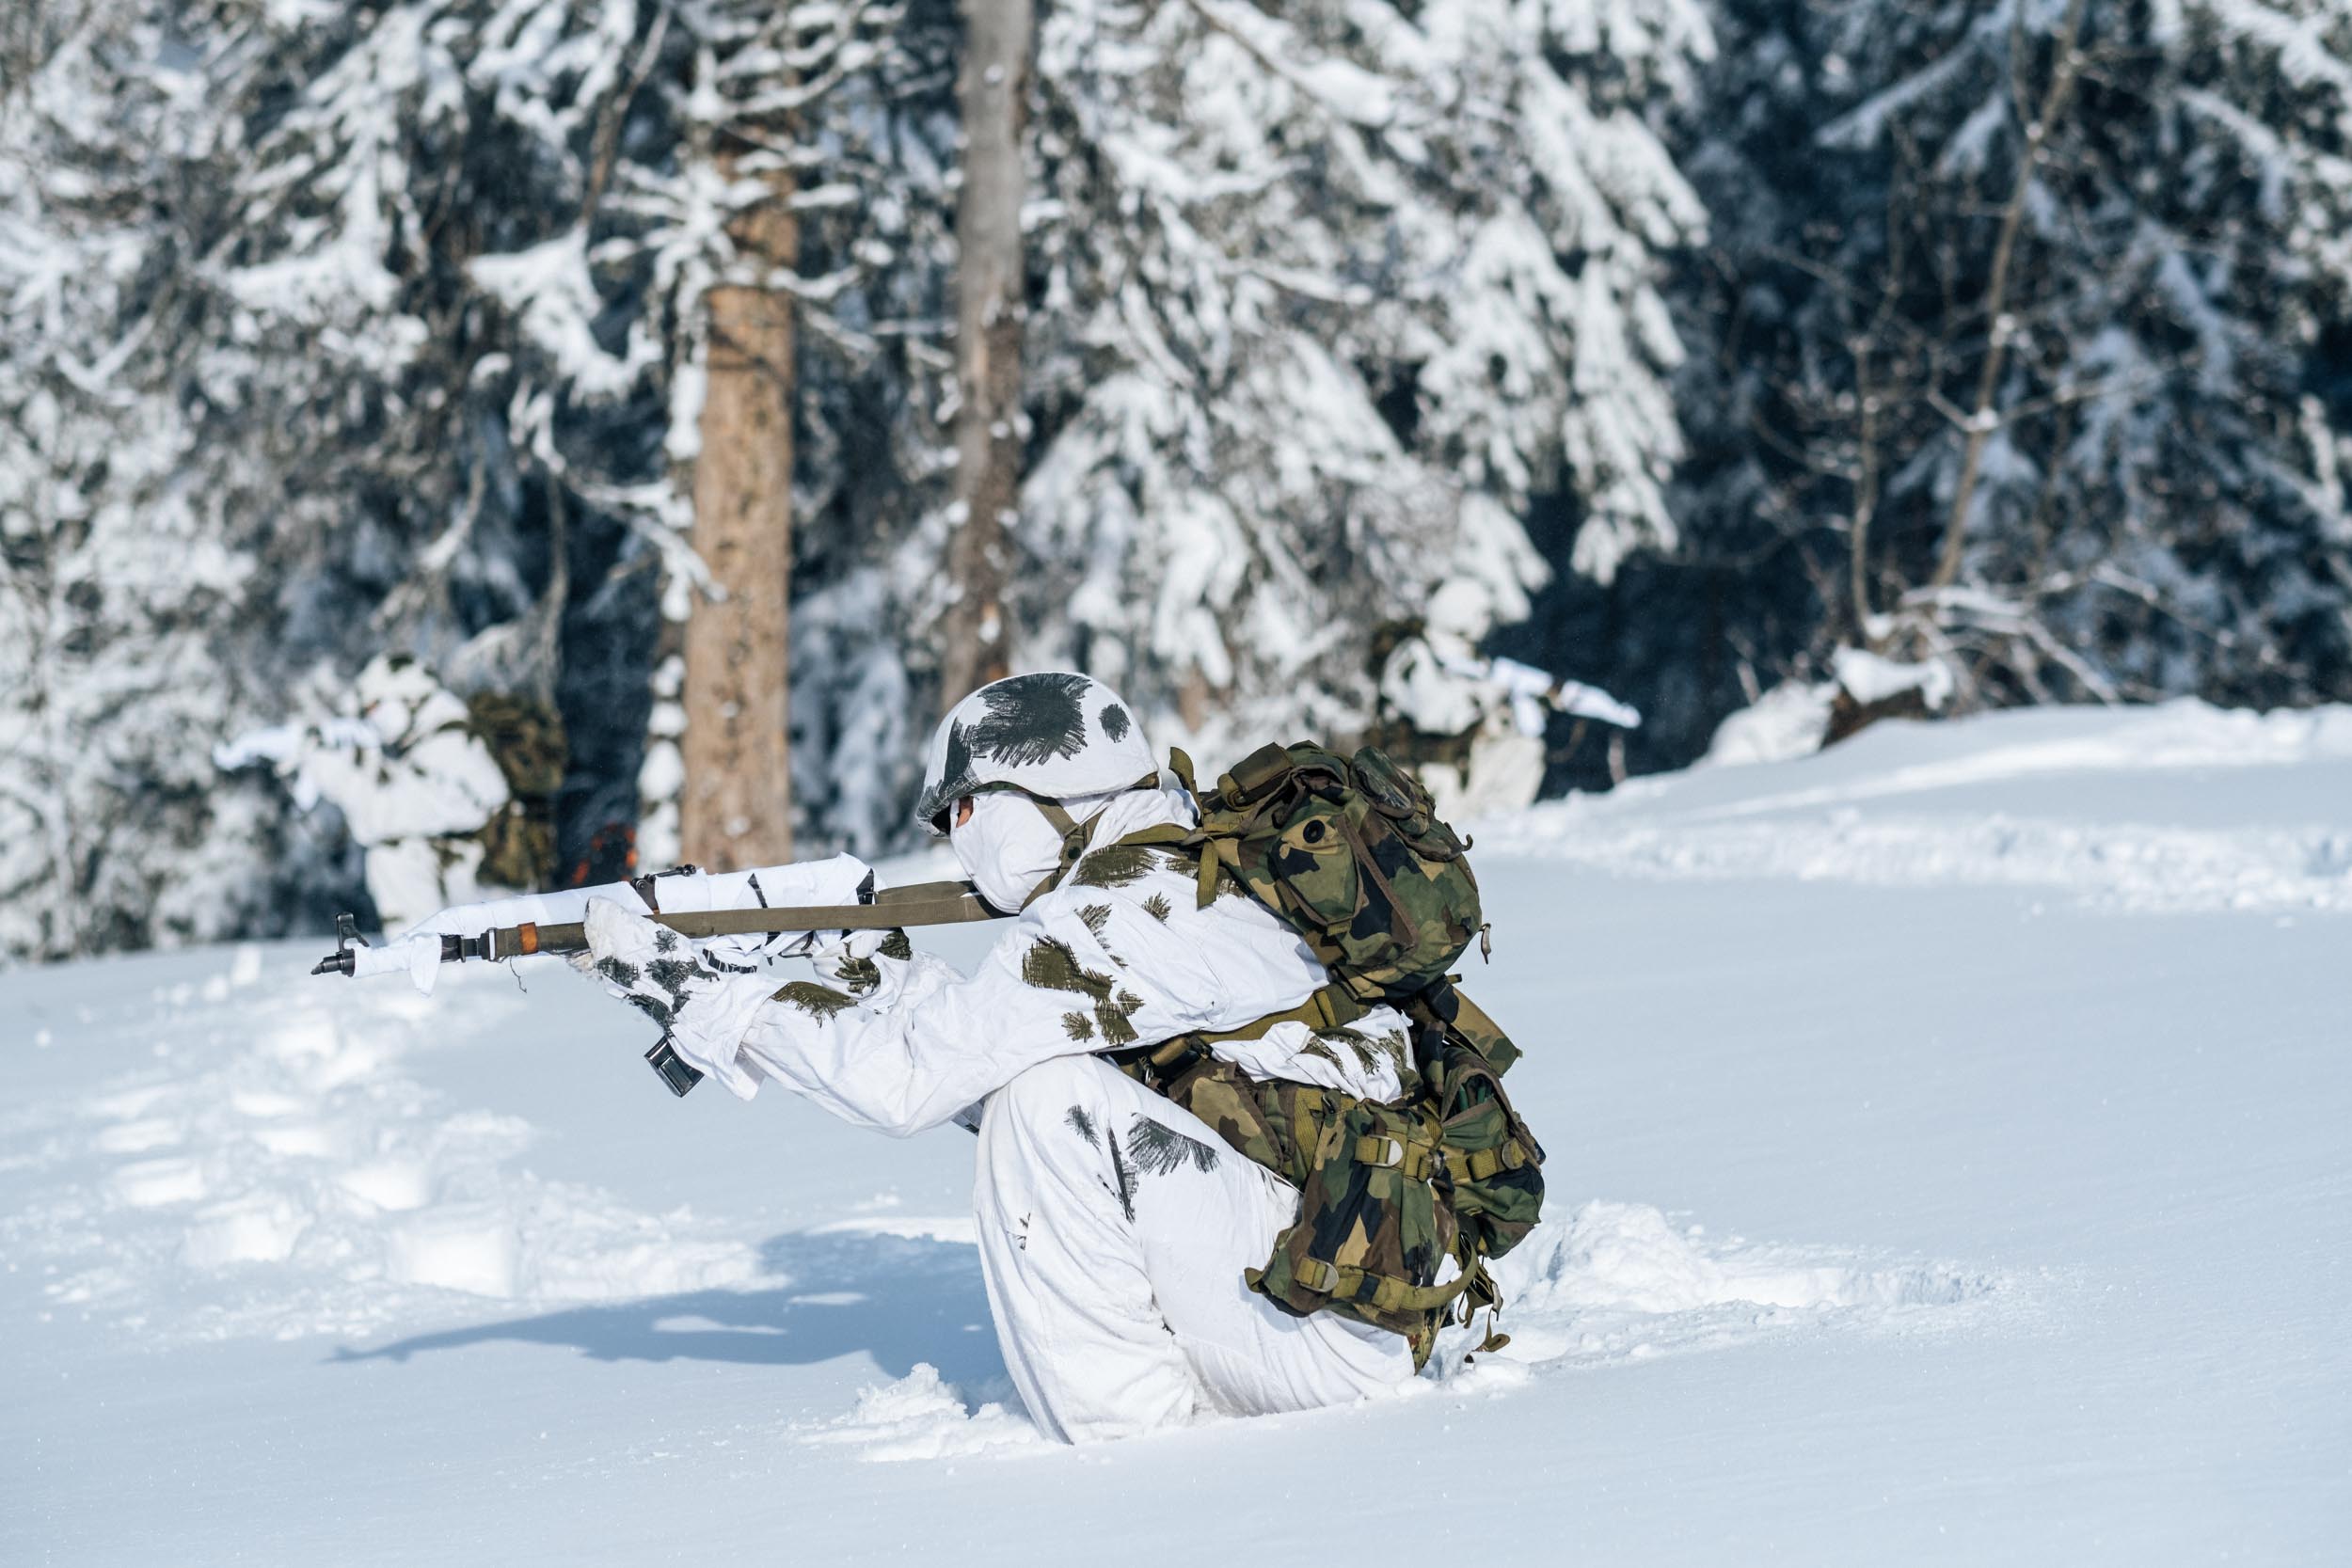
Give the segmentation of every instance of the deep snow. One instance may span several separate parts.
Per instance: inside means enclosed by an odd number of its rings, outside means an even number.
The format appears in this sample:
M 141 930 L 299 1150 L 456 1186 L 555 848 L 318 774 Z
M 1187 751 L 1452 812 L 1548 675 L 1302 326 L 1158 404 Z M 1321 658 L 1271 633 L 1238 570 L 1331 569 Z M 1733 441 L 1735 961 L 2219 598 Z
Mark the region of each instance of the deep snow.
M 1071 1451 L 1040 1443 L 1004 1384 L 964 1216 L 972 1142 L 953 1128 L 893 1145 L 771 1093 L 747 1107 L 709 1088 L 674 1102 L 639 1061 L 648 1025 L 555 964 L 452 974 L 429 1002 L 400 984 L 308 978 L 317 942 L 204 951 L 0 974 L 9 1092 L 0 1109 L 1 1562 L 755 1561 L 1297 1560 L 1393 1547 L 1498 1562 L 2341 1562 L 2352 1546 L 2352 711 L 2256 718 L 2183 705 L 1879 727 L 1819 758 L 1682 774 L 1479 827 L 1477 859 L 1499 928 L 1494 965 L 1469 984 L 1528 1048 L 1512 1087 L 1550 1150 L 1551 1221 L 1507 1264 L 1509 1351 L 1441 1370 L 1399 1400 Z M 986 931 L 933 939 L 968 955 Z

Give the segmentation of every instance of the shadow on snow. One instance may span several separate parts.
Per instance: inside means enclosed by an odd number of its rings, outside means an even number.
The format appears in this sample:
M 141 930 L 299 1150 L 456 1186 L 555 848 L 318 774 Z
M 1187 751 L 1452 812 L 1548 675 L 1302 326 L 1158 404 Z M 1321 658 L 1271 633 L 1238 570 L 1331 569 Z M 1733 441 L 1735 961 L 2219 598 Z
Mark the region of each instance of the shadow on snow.
M 545 1314 L 421 1334 L 366 1350 L 338 1347 L 332 1361 L 405 1360 L 419 1354 L 502 1341 L 569 1346 L 595 1359 L 610 1361 L 689 1359 L 751 1365 L 806 1365 L 863 1353 L 893 1379 L 905 1376 L 918 1361 L 931 1364 L 947 1382 L 967 1386 L 993 1383 L 1006 1375 L 988 1310 L 976 1250 L 970 1243 L 869 1234 L 788 1232 L 770 1239 L 760 1248 L 764 1270 L 787 1283 L 752 1291 L 712 1290 L 572 1307 Z

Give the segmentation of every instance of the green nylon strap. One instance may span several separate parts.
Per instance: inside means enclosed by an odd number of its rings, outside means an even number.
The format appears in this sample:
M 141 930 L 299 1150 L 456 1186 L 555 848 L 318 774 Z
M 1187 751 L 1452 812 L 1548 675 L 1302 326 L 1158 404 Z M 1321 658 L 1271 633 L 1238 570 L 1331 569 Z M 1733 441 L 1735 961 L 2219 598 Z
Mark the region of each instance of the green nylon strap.
M 1515 1137 L 1498 1148 L 1449 1156 L 1449 1162 L 1459 1161 L 1465 1169 L 1468 1179 L 1473 1181 L 1485 1181 L 1502 1171 L 1522 1169 L 1529 1162 L 1529 1156 Z
M 1308 1291 L 1366 1305 L 1384 1311 L 1434 1311 L 1446 1307 L 1470 1286 L 1476 1271 L 1466 1271 L 1446 1284 L 1420 1287 L 1393 1276 L 1375 1275 L 1354 1265 L 1335 1265 L 1311 1257 L 1298 1263 L 1293 1275 Z
M 1084 851 L 1086 842 L 1090 838 L 1095 818 L 1081 826 L 1059 802 L 1044 797 L 1032 797 L 1033 804 L 1063 840 L 1059 862 L 1032 889 L 1021 903 L 1024 909 L 1058 885 L 1069 868 Z
M 1063 839 L 1059 863 L 1023 899 L 1022 909 L 1059 884 L 1078 860 L 1087 853 L 1104 813 L 1101 809 L 1081 825 L 1058 800 L 1008 784 L 991 786 L 1027 795 L 1046 820 Z M 1161 775 L 1156 768 L 1124 788 L 1128 790 L 1158 788 Z M 1136 842 L 1145 836 L 1140 833 L 1122 839 L 1119 843 Z
M 1318 989 L 1298 1006 L 1264 1016 L 1236 1029 L 1220 1032 L 1199 1032 L 1197 1037 L 1207 1043 L 1259 1040 L 1278 1023 L 1299 1022 L 1317 1033 L 1346 1026 L 1364 1016 L 1370 1009 L 1342 985 L 1334 982 Z
M 1181 1035 L 1170 1038 L 1150 1052 L 1144 1059 L 1154 1072 L 1164 1073 L 1184 1058 L 1187 1054 L 1205 1050 L 1205 1045 L 1200 1037 L 1195 1035 Z
M 1280 1022 L 1298 1022 L 1316 1031 L 1343 1026 L 1366 1011 L 1345 990 L 1332 984 L 1317 990 L 1299 1006 L 1274 1013 L 1230 1031 L 1200 1031 L 1174 1037 L 1153 1049 L 1143 1058 L 1155 1072 L 1165 1073 L 1190 1053 L 1206 1053 L 1215 1043 L 1257 1040 Z
M 1396 1169 L 1408 1180 L 1426 1180 L 1438 1159 L 1435 1146 L 1413 1140 L 1402 1140 L 1384 1134 L 1359 1136 L 1354 1147 L 1354 1157 L 1358 1164 L 1369 1166 Z
M 1214 902 L 1219 865 L 1218 841 L 1212 839 L 1201 844 L 1198 866 L 1196 909 L 1206 909 Z
M 967 882 L 935 882 L 880 890 L 873 903 L 844 906 L 803 906 L 646 914 L 644 918 L 691 939 L 750 934 L 803 933 L 841 929 L 885 929 L 988 921 L 1005 917 L 979 899 Z M 531 953 L 581 951 L 587 947 L 583 922 L 533 924 L 527 938 L 523 926 L 498 928 L 491 933 L 491 957 L 503 959 Z
M 1162 824 L 1127 834 L 1117 840 L 1111 847 L 1136 846 L 1145 847 L 1180 847 L 1185 844 L 1191 836 L 1190 831 L 1173 824 Z
M 996 792 L 1021 795 L 1028 799 L 1063 840 L 1060 861 L 1024 896 L 1019 907 L 1022 911 L 1059 884 L 1075 860 L 1084 854 L 1101 816 L 1100 812 L 1081 825 L 1058 800 L 1003 781 L 976 785 L 972 794 Z M 1157 783 L 1157 771 L 1144 776 L 1129 788 L 1154 787 Z
M 1352 1024 L 1377 1005 L 1377 991 L 1372 1001 L 1359 997 L 1343 982 L 1333 981 L 1312 992 L 1299 1005 L 1263 1017 L 1231 1031 L 1198 1031 L 1165 1042 L 1147 1058 L 1155 1069 L 1164 1069 L 1178 1061 L 1198 1042 L 1203 1047 L 1219 1042 L 1258 1040 L 1278 1024 L 1296 1021 L 1317 1033 Z M 1165 823 L 1123 835 L 1110 847 L 1188 847 L 1198 837 L 1196 832 Z M 1214 852 L 1216 840 L 1200 845 L 1205 887 L 1200 899 L 1201 908 L 1213 900 L 1217 862 Z M 1180 752 L 1171 754 L 1171 767 L 1182 779 L 1190 761 Z M 1065 869 L 1086 851 L 1082 840 L 1075 854 L 1066 853 Z M 1057 881 L 1066 870 L 1057 870 L 1047 884 Z M 1058 806 L 1047 813 L 1049 821 L 1054 821 Z M 1233 848 L 1228 840 L 1224 847 L 1229 856 Z M 1064 812 L 1057 828 L 1069 819 Z M 1041 801 L 1042 811 L 1051 803 Z
M 1169 752 L 1168 768 L 1188 795 L 1198 795 L 1193 763 L 1187 752 L 1181 748 L 1172 748 Z

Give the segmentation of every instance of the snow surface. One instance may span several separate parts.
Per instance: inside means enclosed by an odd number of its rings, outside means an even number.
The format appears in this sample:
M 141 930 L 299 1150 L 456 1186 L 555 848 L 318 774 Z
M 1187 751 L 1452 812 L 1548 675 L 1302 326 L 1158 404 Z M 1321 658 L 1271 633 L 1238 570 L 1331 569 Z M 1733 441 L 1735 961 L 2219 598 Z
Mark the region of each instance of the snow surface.
M 667 1097 L 638 1060 L 647 1025 L 556 964 L 453 974 L 435 997 L 303 974 L 320 942 L 212 949 L 0 975 L 11 1093 L 0 1104 L 1 1563 L 337 1562 L 1297 1560 L 1369 1538 L 1447 1544 L 1492 1563 L 2340 1562 L 2352 1524 L 2352 1056 L 2345 1052 L 2352 903 L 2352 710 L 2256 717 L 2179 705 L 1879 726 L 1817 758 L 1695 771 L 1479 826 L 1477 856 L 1498 928 L 1494 965 L 1471 988 L 1528 1048 L 1511 1086 L 1550 1151 L 1551 1218 L 1507 1263 L 1509 1349 L 1465 1365 L 1459 1342 L 1402 1399 L 1072 1450 L 1041 1442 L 1004 1380 L 970 1242 L 968 1135 L 949 1128 L 898 1145 L 833 1123 L 803 1103 Z

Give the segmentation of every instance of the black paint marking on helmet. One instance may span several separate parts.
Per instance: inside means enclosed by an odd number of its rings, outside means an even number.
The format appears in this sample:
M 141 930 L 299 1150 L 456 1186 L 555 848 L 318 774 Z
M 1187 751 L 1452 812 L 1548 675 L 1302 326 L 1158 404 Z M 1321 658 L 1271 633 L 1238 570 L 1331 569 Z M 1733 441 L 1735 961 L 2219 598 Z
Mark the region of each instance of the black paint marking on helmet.
M 949 826 L 944 819 L 950 806 L 961 797 L 974 792 L 977 786 L 970 733 L 961 721 L 949 725 L 940 783 L 923 801 L 922 818 L 931 820 L 944 833 Z
M 1068 673 L 1047 672 L 1012 677 L 993 684 L 982 692 L 987 713 L 970 734 L 970 746 L 996 761 L 1014 767 L 1033 766 L 1054 757 L 1067 758 L 1076 755 L 1086 743 L 1086 722 L 1081 702 L 1090 683 L 1085 676 Z

